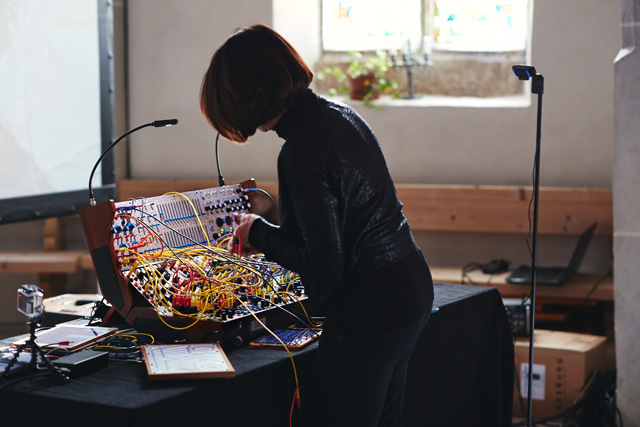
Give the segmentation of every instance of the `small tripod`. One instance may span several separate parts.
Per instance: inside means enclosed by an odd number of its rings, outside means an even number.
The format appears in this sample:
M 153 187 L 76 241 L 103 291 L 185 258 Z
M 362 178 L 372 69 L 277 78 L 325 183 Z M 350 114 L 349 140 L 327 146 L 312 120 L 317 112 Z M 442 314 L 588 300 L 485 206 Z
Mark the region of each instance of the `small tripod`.
M 59 382 L 64 383 L 69 381 L 69 377 L 57 367 L 50 362 L 43 350 L 36 342 L 36 329 L 39 325 L 40 318 L 43 312 L 43 307 L 41 303 L 42 295 L 42 291 L 34 285 L 23 285 L 18 292 L 18 310 L 24 314 L 28 315 L 30 319 L 28 323 L 30 337 L 28 341 L 18 347 L 13 357 L 8 363 L 0 379 L 4 380 L 9 374 L 21 354 L 28 346 L 31 352 L 31 358 L 28 367 L 28 371 L 33 372 L 38 371 L 38 356 L 40 356 L 41 362 L 45 370 L 51 373 Z
M 36 342 L 35 330 L 39 325 L 39 317 L 32 317 L 28 323 L 30 336 L 29 340 L 19 346 L 16 351 L 13 357 L 8 363 L 2 375 L 2 379 L 5 379 L 9 374 L 12 368 L 17 361 L 20 354 L 21 354 L 28 346 L 31 352 L 31 358 L 27 368 L 29 372 L 34 372 L 38 370 L 38 355 L 40 356 L 40 360 L 46 371 L 49 371 L 60 383 L 68 383 L 70 378 L 51 362 L 46 356 L 43 350 Z

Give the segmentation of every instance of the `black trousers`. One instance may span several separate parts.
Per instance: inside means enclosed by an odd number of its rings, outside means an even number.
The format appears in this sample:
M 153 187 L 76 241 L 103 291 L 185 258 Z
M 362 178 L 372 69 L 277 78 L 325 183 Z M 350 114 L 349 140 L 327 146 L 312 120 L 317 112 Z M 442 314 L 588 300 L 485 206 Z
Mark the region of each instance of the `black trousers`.
M 426 324 L 430 313 L 426 313 L 417 320 L 409 324 L 388 332 L 374 340 L 369 337 L 350 339 L 345 341 L 322 337 L 318 352 L 317 367 L 317 425 L 322 427 L 355 426 L 399 426 L 408 363 L 418 337 Z
M 339 305 L 340 312 L 328 313 L 317 353 L 313 417 L 304 426 L 333 427 L 383 427 L 399 425 L 408 364 L 415 345 L 430 316 L 433 299 L 433 285 L 428 266 L 421 252 L 417 250 L 393 266 L 373 273 L 368 277 L 361 277 L 352 293 L 346 293 L 343 300 L 352 303 Z M 386 310 L 384 305 L 395 297 L 384 298 L 392 293 L 402 297 Z M 363 288 L 377 290 L 363 298 Z

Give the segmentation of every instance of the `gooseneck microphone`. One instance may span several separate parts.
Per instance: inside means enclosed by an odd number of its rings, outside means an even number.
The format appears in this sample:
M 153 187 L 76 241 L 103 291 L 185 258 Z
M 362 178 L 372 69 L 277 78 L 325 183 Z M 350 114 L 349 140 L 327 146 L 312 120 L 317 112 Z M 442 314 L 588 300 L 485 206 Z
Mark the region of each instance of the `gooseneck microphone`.
M 215 144 L 215 149 L 216 163 L 218 175 L 218 182 L 220 187 L 223 187 L 225 184 L 225 182 L 221 172 L 218 146 L 219 138 L 220 134 L 218 133 L 216 137 Z
M 89 201 L 91 206 L 95 206 L 96 204 L 95 196 L 92 187 L 92 180 L 95 172 L 98 166 L 106 155 L 123 139 L 134 132 L 143 128 L 151 126 L 156 127 L 163 127 L 177 125 L 179 120 L 175 119 L 165 119 L 163 120 L 158 120 L 144 124 L 129 130 L 122 135 L 111 144 L 101 155 L 96 162 L 91 172 L 89 179 L 89 193 L 90 199 Z

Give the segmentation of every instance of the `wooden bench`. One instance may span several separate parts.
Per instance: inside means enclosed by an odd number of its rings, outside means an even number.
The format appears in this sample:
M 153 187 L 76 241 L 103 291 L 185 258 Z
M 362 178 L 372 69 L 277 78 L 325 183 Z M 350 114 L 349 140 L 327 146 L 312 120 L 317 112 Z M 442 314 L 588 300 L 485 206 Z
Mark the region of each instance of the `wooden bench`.
M 64 250 L 60 218 L 48 218 L 44 222 L 42 250 L 17 251 L 13 252 L 0 252 L 0 273 L 38 273 L 38 286 L 43 289 L 46 296 L 56 295 L 64 291 L 65 277 L 81 270 L 93 270 L 93 265 L 89 253 L 84 250 Z
M 527 213 L 533 189 L 517 186 L 428 185 L 424 184 L 396 184 L 396 191 L 404 206 L 404 212 L 414 231 L 441 232 L 498 233 L 526 234 L 530 231 Z M 540 214 L 538 228 L 540 234 L 555 235 L 579 235 L 594 222 L 598 222 L 595 235 L 612 235 L 613 226 L 612 193 L 610 189 L 591 188 L 543 187 L 540 190 L 539 210 Z M 577 274 L 560 287 L 538 287 L 536 312 L 539 319 L 547 316 L 542 306 L 558 304 L 579 304 L 583 306 L 613 302 L 613 277 L 590 274 Z M 119 182 L 119 200 L 141 196 L 156 196 L 168 191 L 186 191 L 218 186 L 216 181 L 128 180 Z M 530 286 L 509 284 L 505 280 L 508 273 L 487 276 L 478 270 L 467 273 L 470 280 L 465 282 L 481 286 L 496 287 L 504 298 L 520 298 L 529 292 Z M 431 266 L 434 282 L 462 284 L 462 267 Z M 257 182 L 258 186 L 277 198 L 277 182 Z
M 53 251 L 34 251 L 12 252 L 0 252 L 0 273 L 30 273 L 53 274 L 70 274 L 82 269 L 92 270 L 93 266 L 88 252 L 80 250 L 57 250 Z
M 414 231 L 432 231 L 490 233 L 528 233 L 529 226 L 526 214 L 531 196 L 531 189 L 518 186 L 494 186 L 397 184 L 397 193 L 404 206 L 404 211 Z M 578 235 L 594 221 L 598 222 L 597 235 L 612 235 L 612 194 L 611 189 L 541 187 L 540 192 L 539 234 Z M 73 273 L 82 269 L 93 269 L 89 254 L 83 251 L 62 250 L 59 218 L 45 220 L 43 251 L 13 252 L 0 253 L 0 273 L 39 273 L 41 282 L 47 285 L 55 275 Z M 204 180 L 121 180 L 118 186 L 118 201 L 143 196 L 147 197 L 156 196 L 171 191 L 187 191 L 219 186 L 216 181 Z M 257 182 L 258 186 L 277 198 L 277 184 L 273 182 Z M 443 279 L 452 275 L 449 269 Z
M 531 198 L 531 190 L 520 186 L 496 186 L 397 184 L 397 194 L 404 205 L 404 212 L 414 231 L 474 232 L 483 233 L 527 233 L 529 228 L 526 212 Z M 540 192 L 540 214 L 538 230 L 540 234 L 578 235 L 594 222 L 599 222 L 595 234 L 611 235 L 613 226 L 612 194 L 610 189 L 551 187 L 541 187 Z M 152 197 L 171 191 L 187 191 L 218 186 L 217 182 L 210 181 L 143 180 L 122 180 L 118 187 L 119 200 L 141 196 Z M 273 182 L 257 182 L 258 186 L 277 198 L 277 184 Z

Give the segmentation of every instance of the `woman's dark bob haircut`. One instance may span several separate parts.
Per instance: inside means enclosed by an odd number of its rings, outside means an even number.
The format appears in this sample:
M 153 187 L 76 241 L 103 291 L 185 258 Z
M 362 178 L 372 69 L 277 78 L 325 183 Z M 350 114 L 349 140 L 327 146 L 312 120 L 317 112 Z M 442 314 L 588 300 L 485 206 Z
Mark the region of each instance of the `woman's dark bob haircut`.
M 245 142 L 249 136 L 253 135 L 258 127 L 270 121 L 292 105 L 294 99 L 308 88 L 313 78 L 313 73 L 292 46 L 281 36 L 269 27 L 262 25 L 256 25 L 239 30 L 231 36 L 214 54 L 209 67 L 203 79 L 200 95 L 200 108 L 209 122 L 223 137 L 236 142 Z

